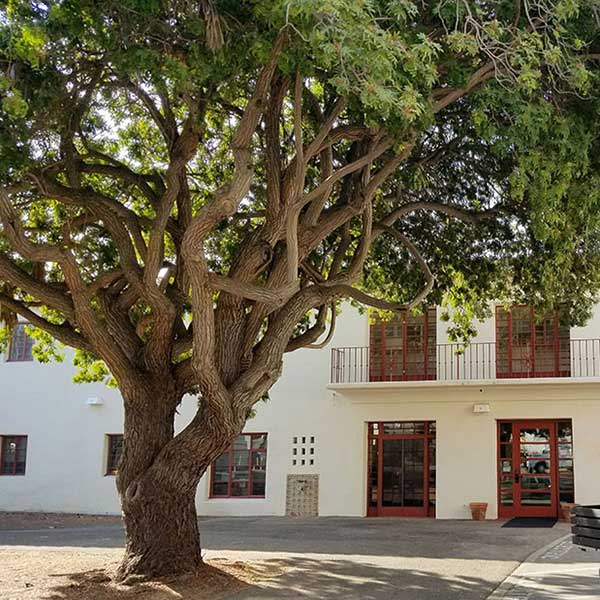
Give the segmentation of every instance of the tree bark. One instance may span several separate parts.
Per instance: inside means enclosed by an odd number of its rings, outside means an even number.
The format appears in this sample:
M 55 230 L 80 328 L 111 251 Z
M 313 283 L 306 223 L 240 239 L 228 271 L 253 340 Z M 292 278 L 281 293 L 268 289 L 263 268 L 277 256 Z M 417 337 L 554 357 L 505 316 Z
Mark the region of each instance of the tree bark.
M 195 502 L 197 481 L 192 482 L 188 481 L 184 470 L 183 474 L 170 472 L 168 482 L 162 481 L 151 472 L 144 477 L 131 498 L 126 497 L 122 498 L 123 517 L 127 535 L 127 541 L 125 553 L 117 573 L 117 579 L 122 581 L 133 578 L 146 579 L 192 572 L 198 569 L 202 562 L 200 541 Z
M 230 444 L 243 427 L 243 421 L 227 423 L 212 411 L 202 408 L 184 430 L 174 437 L 174 415 L 181 396 L 167 384 L 147 386 L 139 384 L 135 386 L 122 386 L 125 403 L 124 454 L 117 476 L 117 483 L 127 538 L 125 554 L 116 575 L 118 581 L 135 581 L 182 574 L 196 571 L 202 563 L 200 540 L 195 502 L 198 483 L 210 465 Z

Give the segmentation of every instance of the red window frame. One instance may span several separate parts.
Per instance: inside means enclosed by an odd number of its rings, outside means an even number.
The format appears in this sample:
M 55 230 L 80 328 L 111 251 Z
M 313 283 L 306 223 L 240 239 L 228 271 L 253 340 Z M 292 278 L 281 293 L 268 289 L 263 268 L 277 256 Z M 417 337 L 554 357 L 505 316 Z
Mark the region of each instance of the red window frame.
M 437 421 L 384 421 L 384 422 L 368 422 L 367 485 L 367 505 L 366 512 L 367 516 L 436 517 L 437 465 L 436 446 L 437 432 Z M 407 439 L 423 440 L 424 444 L 423 453 L 423 507 L 387 507 L 383 505 L 383 474 L 384 468 L 383 459 L 384 455 L 383 448 L 384 440 Z M 386 427 L 397 425 L 411 426 L 416 430 L 421 423 L 423 427 L 422 432 L 401 433 L 385 433 Z M 371 469 L 376 466 L 376 481 L 373 481 Z M 372 501 L 375 496 L 377 501 Z M 375 488 L 376 494 L 372 494 Z
M 26 473 L 27 451 L 27 435 L 0 435 L 0 476 L 24 476 Z M 4 460 L 7 444 L 14 442 L 17 444 L 15 452 L 24 451 L 24 459 L 23 461 L 24 465 L 23 472 L 17 472 L 17 460 L 15 460 L 12 466 L 12 472 L 4 472 Z M 20 448 L 20 444 L 24 444 L 24 448 Z
M 7 358 L 7 362 L 26 362 L 33 361 L 32 349 L 35 341 L 28 335 L 25 329 L 30 323 L 17 323 L 14 328 L 8 350 Z M 23 343 L 20 349 L 16 343 L 16 336 L 21 335 L 21 331 L 24 338 Z
M 423 334 L 420 343 L 423 350 L 419 353 L 409 346 L 408 327 L 415 324 L 407 322 L 409 314 L 405 312 L 389 321 L 379 319 L 370 324 L 369 335 L 369 381 L 423 381 L 436 379 L 436 346 L 437 342 L 436 319 L 436 308 L 430 307 L 425 309 L 422 315 Z M 399 318 L 401 319 L 401 323 L 396 323 L 401 329 L 402 344 L 398 351 L 401 356 L 401 364 L 396 364 L 394 358 L 387 355 L 388 345 L 386 341 L 386 327 Z M 374 344 L 372 334 L 375 328 L 381 328 L 381 344 Z M 375 366 L 374 353 L 378 348 L 380 356 L 380 365 L 378 370 Z M 418 360 L 413 359 L 418 356 Z
M 116 475 L 118 470 L 118 466 L 122 457 L 123 447 L 123 434 L 106 434 L 107 441 L 106 446 L 106 458 L 105 462 L 106 466 L 105 471 L 105 476 Z M 115 447 L 116 443 L 121 445 L 120 455 L 115 465 L 114 457 L 116 452 L 118 451 Z
M 232 481 L 233 459 L 233 444 L 220 456 L 229 455 L 228 468 L 227 494 L 213 494 L 214 472 L 214 462 L 211 466 L 210 472 L 209 493 L 209 498 L 232 498 L 236 499 L 253 498 L 265 498 L 265 494 L 259 495 L 254 495 L 251 493 L 252 489 L 252 468 L 254 455 L 260 453 L 265 453 L 265 473 L 266 475 L 267 463 L 268 435 L 266 432 L 254 432 L 250 433 L 242 433 L 238 437 L 243 436 L 251 438 L 248 451 L 248 494 L 244 495 L 232 495 Z M 265 448 L 253 448 L 253 439 L 266 436 L 267 443 Z
M 497 501 L 499 518 L 508 518 L 524 516 L 544 517 L 549 516 L 558 516 L 560 502 L 575 502 L 574 480 L 575 460 L 573 449 L 574 445 L 574 436 L 572 419 L 568 418 L 561 419 L 521 420 L 498 420 L 497 425 Z M 523 478 L 520 469 L 521 460 L 518 431 L 524 427 L 533 427 L 548 428 L 550 432 L 550 437 L 547 443 L 550 447 L 551 482 L 551 505 L 527 506 L 519 503 L 521 491 L 520 484 Z M 560 426 L 567 425 L 570 431 L 570 439 L 564 439 L 559 436 Z M 505 425 L 510 425 L 510 439 L 502 439 L 502 430 Z M 503 502 L 503 490 L 510 493 L 511 501 Z M 563 463 L 571 463 L 571 469 L 563 468 Z M 502 468 L 504 463 L 510 466 L 510 471 Z M 519 471 L 519 477 L 515 479 L 515 471 Z M 511 484 L 503 487 L 503 482 Z M 502 449 L 508 447 L 508 452 Z M 568 487 L 563 484 L 569 483 Z
M 553 369 L 550 371 L 546 370 L 542 371 L 537 369 L 536 362 L 536 316 L 533 308 L 526 305 L 515 305 L 506 310 L 501 306 L 495 306 L 496 361 L 496 378 L 552 377 L 570 377 L 570 369 L 561 369 L 561 363 L 565 357 L 561 351 L 561 341 L 567 341 L 568 358 L 570 362 L 570 333 L 568 338 L 559 336 L 559 324 L 557 310 L 552 313 L 553 326 L 552 339 Z M 529 308 L 529 320 L 531 347 L 528 359 L 528 368 L 515 369 L 513 362 L 514 339 L 513 332 L 513 311 L 517 308 Z M 507 339 L 506 356 L 507 370 L 500 370 L 500 323 L 499 314 L 502 310 L 507 313 Z

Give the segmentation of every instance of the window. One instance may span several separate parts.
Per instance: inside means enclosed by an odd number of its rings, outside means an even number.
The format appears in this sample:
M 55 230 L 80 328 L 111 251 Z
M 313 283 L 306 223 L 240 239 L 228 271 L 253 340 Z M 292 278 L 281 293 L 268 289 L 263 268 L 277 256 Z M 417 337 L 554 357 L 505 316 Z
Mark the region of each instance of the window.
M 8 357 L 7 360 L 13 362 L 33 361 L 32 348 L 35 341 L 27 335 L 26 330 L 27 323 L 20 323 L 15 326 L 9 347 Z
M 532 308 L 527 306 L 515 306 L 508 310 L 496 307 L 496 316 L 497 378 L 524 377 L 570 377 L 570 331 L 568 327 L 560 325 L 557 312 L 540 318 L 535 316 Z
M 4 435 L 0 437 L 0 475 L 25 475 L 27 444 L 27 436 L 10 436 Z
M 237 437 L 230 448 L 213 463 L 211 470 L 211 476 L 210 497 L 236 497 L 245 498 L 254 497 L 261 498 L 265 496 L 266 465 L 267 457 L 267 433 L 253 433 L 251 434 L 243 434 Z
M 429 308 L 421 315 L 415 315 L 411 313 L 403 313 L 385 321 L 378 318 L 370 325 L 370 354 L 369 361 L 370 381 L 432 380 L 436 379 L 436 308 Z
M 106 475 L 114 475 L 117 473 L 123 454 L 123 434 L 107 434 L 107 454 Z

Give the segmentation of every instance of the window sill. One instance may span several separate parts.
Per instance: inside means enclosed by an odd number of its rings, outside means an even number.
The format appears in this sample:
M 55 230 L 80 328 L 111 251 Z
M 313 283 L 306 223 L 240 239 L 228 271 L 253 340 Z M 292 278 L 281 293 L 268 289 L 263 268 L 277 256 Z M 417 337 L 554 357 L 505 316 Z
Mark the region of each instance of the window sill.
M 266 499 L 266 496 L 261 496 L 209 496 L 207 500 L 262 500 Z

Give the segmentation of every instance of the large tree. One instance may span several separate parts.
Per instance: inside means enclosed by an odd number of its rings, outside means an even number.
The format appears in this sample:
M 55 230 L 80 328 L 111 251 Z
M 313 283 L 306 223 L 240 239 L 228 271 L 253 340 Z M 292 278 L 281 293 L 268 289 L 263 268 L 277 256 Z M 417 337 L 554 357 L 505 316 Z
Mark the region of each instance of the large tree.
M 562 304 L 569 320 L 583 319 L 599 280 L 598 75 L 598 9 L 596 3 L 577 0 L 436 1 L 384 0 L 12 0 L 2 3 L 0 31 L 0 300 L 7 325 L 18 315 L 32 324 L 40 358 L 57 355 L 52 339 L 75 348 L 80 380 L 114 379 L 123 397 L 125 449 L 117 480 L 127 535 L 127 550 L 118 575 L 156 576 L 192 570 L 202 562 L 194 498 L 199 478 L 241 431 L 253 408 L 279 377 L 285 352 L 324 344 L 343 298 L 384 310 L 408 310 L 426 300 L 457 308 L 457 333 L 468 333 L 469 318 L 490 298 L 525 298 L 539 305 Z M 174 417 L 184 394 L 198 395 L 198 411 L 189 424 L 175 436 Z

